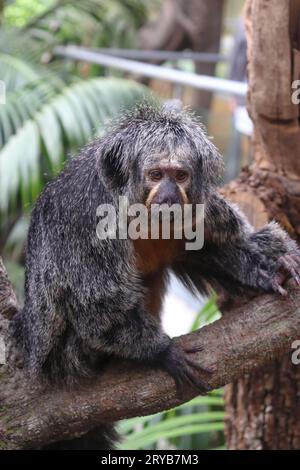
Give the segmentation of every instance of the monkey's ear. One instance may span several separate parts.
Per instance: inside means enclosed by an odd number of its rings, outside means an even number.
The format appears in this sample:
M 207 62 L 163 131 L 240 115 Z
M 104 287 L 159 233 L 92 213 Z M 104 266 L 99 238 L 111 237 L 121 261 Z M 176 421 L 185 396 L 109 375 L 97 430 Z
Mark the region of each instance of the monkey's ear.
M 101 179 L 102 179 L 105 185 L 111 189 L 118 190 L 122 189 L 127 184 L 129 173 L 128 162 L 126 163 L 126 159 L 124 153 L 125 152 L 124 137 L 120 134 L 112 134 L 104 138 L 101 143 L 98 156 L 98 167 Z
M 198 136 L 199 138 L 194 139 L 198 153 L 199 158 L 198 161 L 198 169 L 196 173 L 200 179 L 202 184 L 206 186 L 211 185 L 217 185 L 221 183 L 222 177 L 222 169 L 223 167 L 222 158 L 217 149 L 206 135 L 204 134 Z
M 203 156 L 203 169 L 204 177 L 209 184 L 219 185 L 222 179 L 223 167 L 223 160 L 219 152 L 212 142 L 208 140 L 208 144 Z

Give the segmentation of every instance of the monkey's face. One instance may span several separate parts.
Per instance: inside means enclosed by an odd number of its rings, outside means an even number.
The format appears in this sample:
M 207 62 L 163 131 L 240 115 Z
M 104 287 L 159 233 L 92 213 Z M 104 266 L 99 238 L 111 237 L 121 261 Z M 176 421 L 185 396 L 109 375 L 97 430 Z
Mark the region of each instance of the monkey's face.
M 193 199 L 191 189 L 194 183 L 192 167 L 188 158 L 188 149 L 184 146 L 180 145 L 171 149 L 156 149 L 148 155 L 144 155 L 142 170 L 142 175 L 143 197 L 141 202 L 145 205 L 148 211 L 148 217 L 151 222 L 151 226 L 158 226 L 162 229 L 163 224 L 169 224 L 170 229 L 174 230 L 182 228 L 183 218 L 183 214 L 187 204 L 193 206 Z
M 130 204 L 143 203 L 149 208 L 154 205 L 178 205 L 189 204 L 193 205 L 204 203 L 210 188 L 214 186 L 219 172 L 220 162 L 220 156 L 197 121 L 187 114 L 183 113 L 179 114 L 156 109 L 147 106 L 141 108 L 135 113 L 126 117 L 112 132 L 102 139 L 98 151 L 100 176 L 109 191 L 115 198 L 122 194 L 127 197 Z
M 192 178 L 190 170 L 180 163 L 163 162 L 161 162 L 144 169 L 144 179 L 145 203 L 148 208 L 153 204 L 157 204 L 159 205 L 166 204 L 170 206 L 177 204 L 181 205 L 190 203 L 188 193 Z

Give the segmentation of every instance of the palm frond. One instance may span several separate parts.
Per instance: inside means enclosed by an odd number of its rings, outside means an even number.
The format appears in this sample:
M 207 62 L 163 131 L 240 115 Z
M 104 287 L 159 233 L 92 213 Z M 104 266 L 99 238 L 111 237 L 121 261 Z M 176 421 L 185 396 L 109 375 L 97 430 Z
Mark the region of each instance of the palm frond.
M 218 433 L 224 431 L 224 419 L 225 415 L 223 398 L 212 393 L 203 397 L 198 397 L 172 410 L 157 414 L 140 418 L 134 418 L 123 421 L 119 424 L 118 429 L 124 439 L 118 448 L 122 450 L 139 449 L 160 448 L 160 441 L 165 447 L 175 446 L 178 448 L 201 448 L 201 446 L 197 447 L 190 447 L 187 445 L 186 438 L 192 437 L 207 436 L 214 432 Z M 185 445 L 182 445 L 182 439 L 185 439 Z
M 208 300 L 201 309 L 196 316 L 191 328 L 191 331 L 194 331 L 200 328 L 205 325 L 209 324 L 217 320 L 221 317 L 221 312 L 220 312 L 216 303 L 217 297 L 216 293 L 214 293 Z
M 27 83 L 37 80 L 40 76 L 39 73 L 23 60 L 8 54 L 0 54 L 1 72 L 1 79 L 5 82 L 7 91 L 12 90 L 23 86 Z
M 150 1 L 142 0 L 86 0 L 82 3 L 71 0 L 46 1 L 42 6 L 37 3 L 31 7 L 32 12 L 24 5 L 10 5 L 6 8 L 6 26 L 18 24 L 19 32 L 40 40 L 41 44 L 52 44 L 64 41 L 81 43 L 84 36 L 86 46 L 88 37 L 91 45 L 106 46 L 114 38 L 113 46 L 132 45 L 134 31 L 146 21 Z
M 49 90 L 49 95 L 45 94 L 38 99 L 31 110 L 27 107 L 32 90 L 24 89 L 22 93 L 23 98 L 17 103 L 8 96 L 7 105 L 1 107 L 0 122 L 0 134 L 4 145 L 0 151 L 0 210 L 3 214 L 15 209 L 21 203 L 22 207 L 28 206 L 37 196 L 46 179 L 57 173 L 63 165 L 66 153 L 70 151 L 75 151 L 87 142 L 100 131 L 109 119 L 119 113 L 122 108 L 128 108 L 145 97 L 149 93 L 145 87 L 128 80 L 109 78 L 95 78 L 84 81 L 80 81 L 65 87 L 55 94 L 53 89 Z

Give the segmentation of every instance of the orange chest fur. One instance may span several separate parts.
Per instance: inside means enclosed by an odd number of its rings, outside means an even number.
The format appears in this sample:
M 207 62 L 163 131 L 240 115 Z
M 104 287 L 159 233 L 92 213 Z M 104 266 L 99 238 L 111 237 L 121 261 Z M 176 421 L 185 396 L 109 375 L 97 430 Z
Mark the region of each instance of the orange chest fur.
M 170 266 L 172 263 L 182 252 L 184 248 L 182 240 L 146 239 L 147 240 L 138 239 L 133 242 L 136 256 L 137 269 L 141 274 L 146 275 L 160 271 Z
M 157 316 L 160 314 L 166 289 L 167 279 L 167 268 L 171 266 L 172 262 L 179 256 L 183 249 L 183 244 L 182 240 L 143 240 L 139 239 L 133 242 L 136 256 L 137 270 L 143 275 L 144 285 L 146 288 L 146 295 L 144 301 L 145 310 L 152 315 Z

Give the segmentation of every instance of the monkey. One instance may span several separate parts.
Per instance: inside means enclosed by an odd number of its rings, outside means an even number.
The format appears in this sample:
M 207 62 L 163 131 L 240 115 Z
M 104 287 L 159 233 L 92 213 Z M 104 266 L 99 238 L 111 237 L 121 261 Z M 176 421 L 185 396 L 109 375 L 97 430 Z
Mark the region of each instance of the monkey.
M 151 104 L 143 104 L 124 114 L 99 138 L 84 147 L 78 156 L 70 159 L 61 173 L 46 184 L 32 211 L 27 241 L 24 307 L 16 317 L 16 336 L 23 350 L 29 372 L 33 378 L 48 377 L 54 384 L 58 377 L 66 380 L 89 376 L 91 372 L 101 370 L 101 364 L 109 358 L 119 358 L 162 368 L 172 376 L 180 389 L 185 383 L 203 393 L 207 390 L 207 374 L 211 372 L 193 359 L 195 350 L 178 346 L 160 327 L 160 314 L 169 275 L 173 272 L 190 290 L 208 295 L 211 288 L 224 290 L 233 297 L 246 290 L 286 294 L 283 284 L 287 277 L 291 277 L 299 284 L 300 254 L 296 243 L 274 220 L 256 232 L 240 210 L 217 192 L 222 166 L 222 158 L 197 117 L 187 110 L 178 111 Z M 120 196 L 126 197 L 130 204 L 143 203 L 149 210 L 153 205 L 192 204 L 204 204 L 204 246 L 198 250 L 185 250 L 184 241 L 171 236 L 168 241 L 160 236 L 156 239 L 98 239 L 96 228 L 98 222 L 97 207 L 101 204 L 110 204 L 118 210 L 118 200 Z M 112 430 L 105 425 L 96 429 L 99 439 L 92 432 L 75 440 L 52 444 L 48 448 L 72 449 L 111 448 L 115 437 Z

